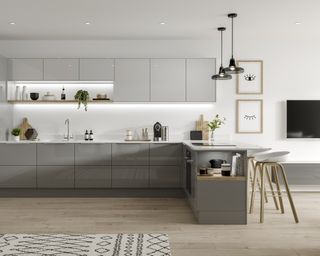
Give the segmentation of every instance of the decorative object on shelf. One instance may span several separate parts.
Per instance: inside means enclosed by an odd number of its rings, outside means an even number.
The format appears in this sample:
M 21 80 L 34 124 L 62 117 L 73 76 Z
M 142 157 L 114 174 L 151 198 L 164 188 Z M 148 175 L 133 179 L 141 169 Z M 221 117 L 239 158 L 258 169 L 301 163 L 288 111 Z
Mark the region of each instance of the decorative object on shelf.
M 196 131 L 190 131 L 190 140 L 202 140 L 202 131 L 194 130 Z
M 94 97 L 93 100 L 110 100 L 107 96 L 107 94 L 97 94 L 95 99 Z
M 162 135 L 162 141 L 169 141 L 169 127 L 167 126 L 162 126 L 161 135 L 162 133 L 161 137 Z
M 27 139 L 25 135 L 25 132 L 29 129 L 33 127 L 29 124 L 27 117 L 23 118 L 22 123 L 17 127 L 21 130 L 20 137 L 21 140 L 25 140 Z
M 56 96 L 52 94 L 49 92 L 47 92 L 42 98 L 42 100 L 47 101 L 55 101 L 56 100 Z
M 153 129 L 154 135 L 154 141 L 161 141 L 162 137 L 162 125 L 158 122 L 157 121 L 154 125 Z
M 90 130 L 89 135 L 89 140 L 92 141 L 94 140 L 94 137 L 93 132 L 94 131 Z
M 200 120 L 196 121 L 196 129 L 194 130 L 199 131 L 203 132 L 202 133 L 202 138 L 200 139 L 204 140 L 208 140 L 209 138 L 209 133 L 208 124 L 209 122 L 204 120 L 204 116 L 202 113 L 200 116 Z
M 3 88 L 5 87 L 1 86 L 0 87 L 0 101 L 6 100 L 5 99 L 4 95 L 5 95 Z
M 30 98 L 34 101 L 38 100 L 39 98 L 39 93 L 32 92 L 31 94 L 30 92 Z
M 237 94 L 263 94 L 263 61 L 261 60 L 242 60 L 236 62 L 245 68 L 245 72 L 237 75 Z
M 223 163 L 225 164 L 221 164 L 221 175 L 224 176 L 231 176 L 231 165 L 228 163 Z
M 89 140 L 89 135 L 88 130 L 85 131 L 84 140 L 87 141 Z
M 74 97 L 78 102 L 78 109 L 80 109 L 82 103 L 84 106 L 86 112 L 87 110 L 87 106 L 90 99 L 90 97 L 88 91 L 84 90 L 78 90 Z
M 228 74 L 239 74 L 244 72 L 244 68 L 241 67 L 237 65 L 237 64 L 234 57 L 234 18 L 238 17 L 237 16 L 237 13 L 229 13 L 227 18 L 231 18 L 231 54 L 231 58 L 229 64 L 229 66 L 223 70 Z
M 15 91 L 15 100 L 18 101 L 22 99 L 21 95 L 20 86 L 16 86 Z
M 126 136 L 125 140 L 128 141 L 134 140 L 133 139 L 133 134 L 132 130 L 126 130 Z
M 11 134 L 13 135 L 14 139 L 14 141 L 20 141 L 20 135 L 21 131 L 20 128 L 14 128 L 13 130 L 12 128 Z
M 225 27 L 219 27 L 218 30 L 222 34 L 220 35 L 221 43 L 221 64 L 219 69 L 219 73 L 212 76 L 211 78 L 214 80 L 227 80 L 232 79 L 232 76 L 228 74 L 226 74 L 223 65 L 223 31 L 227 30 L 226 29 Z
M 210 130 L 210 136 L 209 140 L 212 141 L 216 140 L 214 138 L 214 134 L 215 130 L 221 127 L 221 125 L 225 124 L 226 119 L 225 117 L 219 118 L 221 117 L 217 114 L 214 119 L 210 122 L 209 121 L 208 126 Z
M 209 162 L 211 166 L 211 168 L 217 169 L 215 168 L 221 168 L 221 165 L 227 162 L 225 161 L 227 160 L 219 159 L 213 159 L 209 160 Z
M 37 133 L 36 129 L 32 128 L 29 128 L 24 134 L 27 140 L 36 140 L 38 135 L 38 131 Z
M 62 91 L 61 96 L 61 100 L 66 100 L 66 95 L 64 85 Z
M 24 101 L 28 100 L 27 86 L 23 86 L 22 93 L 22 100 Z
M 236 113 L 237 119 L 236 132 L 239 133 L 262 133 L 263 131 L 263 101 L 261 100 L 247 99 L 249 100 L 237 100 L 236 107 L 237 105 Z

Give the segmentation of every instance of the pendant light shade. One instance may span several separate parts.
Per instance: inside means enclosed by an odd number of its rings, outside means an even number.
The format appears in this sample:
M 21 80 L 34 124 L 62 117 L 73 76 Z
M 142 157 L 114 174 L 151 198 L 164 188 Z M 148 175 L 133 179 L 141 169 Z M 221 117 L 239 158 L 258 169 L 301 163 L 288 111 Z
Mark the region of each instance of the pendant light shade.
M 225 69 L 223 67 L 223 31 L 227 30 L 226 29 L 225 27 L 219 27 L 218 30 L 222 34 L 220 35 L 221 47 L 221 64 L 219 69 L 219 73 L 210 77 L 214 80 L 227 80 L 232 79 L 232 76 L 228 74 L 226 74 Z
M 229 66 L 223 70 L 228 74 L 239 74 L 244 72 L 244 69 L 240 67 L 237 66 L 236 63 L 235 59 L 233 55 L 234 41 L 233 21 L 234 18 L 238 16 L 237 15 L 236 13 L 231 13 L 227 15 L 229 16 L 227 17 L 231 18 L 232 23 L 231 26 L 232 39 L 231 42 L 232 43 L 231 47 L 232 51 L 231 58 L 229 64 Z

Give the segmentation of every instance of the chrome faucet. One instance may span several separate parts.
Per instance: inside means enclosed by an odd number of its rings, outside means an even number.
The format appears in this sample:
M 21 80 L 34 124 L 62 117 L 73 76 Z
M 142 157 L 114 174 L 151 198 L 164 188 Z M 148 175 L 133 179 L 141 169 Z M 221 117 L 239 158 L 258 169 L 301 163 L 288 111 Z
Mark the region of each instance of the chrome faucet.
M 70 139 L 70 120 L 68 119 L 65 120 L 65 125 L 67 125 L 67 136 L 65 136 L 63 137 L 69 141 Z

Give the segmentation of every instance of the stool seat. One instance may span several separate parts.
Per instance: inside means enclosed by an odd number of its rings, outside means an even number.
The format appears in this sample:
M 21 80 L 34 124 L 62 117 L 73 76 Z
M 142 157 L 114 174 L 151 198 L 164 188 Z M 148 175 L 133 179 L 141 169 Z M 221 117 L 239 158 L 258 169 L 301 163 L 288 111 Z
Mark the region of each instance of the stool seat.
M 279 151 L 275 152 L 270 152 L 258 154 L 255 155 L 255 160 L 259 162 L 277 162 L 277 163 L 281 162 L 285 162 L 288 158 L 288 155 L 291 153 L 288 151 Z
M 256 149 L 251 149 L 247 150 L 247 156 L 250 157 L 255 157 L 255 155 L 263 152 L 266 152 L 272 149 L 270 148 L 260 148 Z

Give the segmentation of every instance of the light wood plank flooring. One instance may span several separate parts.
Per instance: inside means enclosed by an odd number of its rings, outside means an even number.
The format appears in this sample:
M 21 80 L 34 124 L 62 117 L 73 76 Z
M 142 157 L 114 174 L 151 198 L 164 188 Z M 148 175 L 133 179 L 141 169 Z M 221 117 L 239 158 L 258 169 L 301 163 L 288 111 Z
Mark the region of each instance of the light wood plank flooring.
M 255 214 L 249 216 L 249 224 L 245 226 L 228 226 L 200 225 L 196 224 L 191 211 L 184 199 L 134 198 L 0 198 L 0 233 L 138 233 L 161 232 L 169 234 L 173 256 L 240 256 L 320 256 L 320 193 L 293 193 L 294 199 L 300 219 L 300 224 L 295 224 L 287 202 L 286 206 L 286 213 L 282 215 L 274 210 L 271 199 L 267 206 L 264 225 L 259 223 L 258 208 L 255 209 Z

